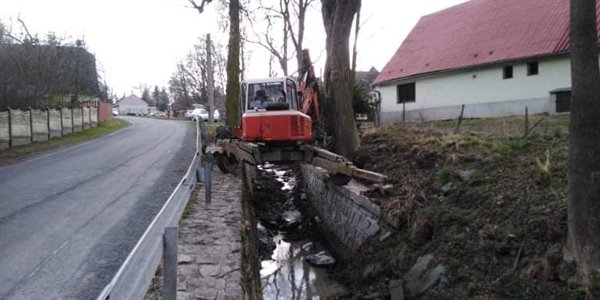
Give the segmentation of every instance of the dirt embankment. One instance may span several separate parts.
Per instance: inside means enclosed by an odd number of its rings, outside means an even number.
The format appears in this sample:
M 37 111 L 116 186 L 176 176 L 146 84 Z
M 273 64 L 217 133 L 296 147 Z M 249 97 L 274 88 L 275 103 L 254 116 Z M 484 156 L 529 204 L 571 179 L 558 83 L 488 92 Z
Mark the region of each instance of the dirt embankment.
M 401 278 L 422 255 L 433 254 L 435 262 L 446 267 L 448 276 L 420 297 L 426 299 L 434 297 L 445 299 L 468 298 L 485 299 L 489 298 L 510 299 L 542 298 L 569 299 L 582 297 L 573 266 L 563 261 L 562 252 L 567 230 L 566 190 L 567 158 L 568 154 L 567 137 L 560 128 L 531 136 L 526 139 L 518 137 L 501 137 L 497 134 L 455 134 L 436 130 L 411 128 L 407 126 L 393 126 L 373 131 L 363 136 L 359 160 L 367 169 L 383 173 L 390 177 L 395 187 L 384 195 L 375 191 L 369 194 L 379 205 L 400 219 L 401 231 L 382 242 L 377 239 L 363 247 L 354 259 L 358 264 L 339 269 L 347 283 L 365 295 L 380 290 L 384 296 L 388 280 Z

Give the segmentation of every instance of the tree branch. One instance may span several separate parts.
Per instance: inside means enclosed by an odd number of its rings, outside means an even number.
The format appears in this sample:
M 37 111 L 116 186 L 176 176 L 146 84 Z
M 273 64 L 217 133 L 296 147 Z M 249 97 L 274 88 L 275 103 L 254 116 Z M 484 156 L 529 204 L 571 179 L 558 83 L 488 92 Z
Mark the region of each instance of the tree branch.
M 197 4 L 195 0 L 189 0 L 190 4 L 192 4 L 193 8 L 195 9 L 201 14 L 203 13 L 205 5 L 211 2 L 213 0 L 202 0 L 200 4 Z
M 34 37 L 33 37 L 28 29 L 28 28 L 23 20 L 22 20 L 19 16 L 17 21 L 20 23 L 28 37 L 32 42 L 34 39 Z

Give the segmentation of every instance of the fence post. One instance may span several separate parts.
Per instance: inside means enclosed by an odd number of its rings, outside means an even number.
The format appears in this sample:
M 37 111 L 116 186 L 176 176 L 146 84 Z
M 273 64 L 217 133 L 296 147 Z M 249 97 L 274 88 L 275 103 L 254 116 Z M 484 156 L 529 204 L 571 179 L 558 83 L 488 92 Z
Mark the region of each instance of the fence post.
M 72 107 L 70 108 L 71 114 L 71 121 L 72 125 L 71 129 L 71 133 L 74 133 L 75 132 L 74 123 L 74 108 Z
M 60 124 L 60 135 L 62 138 L 64 129 L 63 122 L 63 116 L 62 107 L 59 108 Z
M 33 121 L 33 115 L 32 111 L 33 111 L 31 107 L 29 107 L 30 123 L 30 142 L 32 143 L 34 142 L 34 138 Z
M 8 116 L 8 122 L 9 140 L 9 149 L 12 148 L 13 144 L 12 137 L 12 115 L 10 107 L 7 108 Z
M 52 139 L 51 138 L 51 130 L 50 113 L 50 109 L 51 108 L 47 107 L 47 124 L 48 140 Z
M 163 238 L 163 244 L 164 248 L 163 255 L 164 279 L 163 284 L 163 300 L 175 300 L 177 296 L 177 249 L 178 231 L 178 227 L 165 227 Z
M 525 120 L 524 129 L 524 133 L 523 137 L 527 137 L 529 133 L 529 121 L 528 106 L 525 106 Z
M 455 131 L 455 133 L 458 133 L 463 119 L 463 117 L 465 105 L 463 104 L 461 108 L 461 111 L 458 121 Z
M 85 127 L 84 112 L 84 108 L 82 104 L 81 109 L 81 123 L 82 131 L 84 131 Z

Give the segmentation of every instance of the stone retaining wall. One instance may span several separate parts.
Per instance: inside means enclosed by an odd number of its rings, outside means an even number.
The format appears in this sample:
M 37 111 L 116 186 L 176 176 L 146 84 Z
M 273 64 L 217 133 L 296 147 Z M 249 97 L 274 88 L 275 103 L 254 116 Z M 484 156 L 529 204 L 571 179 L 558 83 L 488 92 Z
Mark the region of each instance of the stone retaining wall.
M 361 195 L 361 191 L 366 191 L 367 187 L 352 180 L 347 186 L 337 186 L 326 180 L 326 174 L 322 169 L 309 165 L 303 164 L 301 168 L 306 196 L 313 207 L 320 220 L 320 226 L 322 231 L 335 238 L 332 244 L 341 243 L 345 249 L 335 249 L 345 251 L 354 252 L 369 238 L 379 233 L 387 232 L 392 227 L 398 227 L 397 223 L 366 197 Z

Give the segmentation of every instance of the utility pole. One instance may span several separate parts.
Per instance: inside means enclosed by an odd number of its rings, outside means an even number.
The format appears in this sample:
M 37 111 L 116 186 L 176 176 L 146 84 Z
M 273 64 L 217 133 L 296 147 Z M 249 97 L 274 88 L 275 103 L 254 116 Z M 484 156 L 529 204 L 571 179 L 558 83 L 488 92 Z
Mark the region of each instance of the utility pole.
M 212 45 L 211 41 L 210 34 L 207 34 L 206 41 L 207 52 L 208 76 L 208 119 L 209 123 L 213 123 L 214 112 L 215 108 L 214 107 L 214 81 L 212 53 Z

